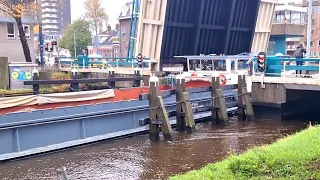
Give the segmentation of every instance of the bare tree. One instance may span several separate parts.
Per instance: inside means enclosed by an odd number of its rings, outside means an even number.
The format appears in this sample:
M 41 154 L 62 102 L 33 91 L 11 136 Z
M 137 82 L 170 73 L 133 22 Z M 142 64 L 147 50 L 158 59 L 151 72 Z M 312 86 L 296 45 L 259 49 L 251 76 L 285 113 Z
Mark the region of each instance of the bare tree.
M 24 54 L 27 63 L 28 62 L 32 62 L 30 51 L 27 40 L 25 35 L 25 31 L 22 24 L 22 19 L 23 15 L 32 14 L 31 12 L 35 12 L 37 8 L 37 4 L 36 4 L 35 0 L 0 0 L 0 11 L 2 11 L 6 13 L 14 18 L 17 24 L 20 39 Z
M 84 5 L 86 12 L 86 16 L 92 23 L 95 33 L 95 35 L 98 35 L 98 32 L 100 32 L 102 28 L 103 24 L 108 18 L 107 14 L 105 10 L 101 5 L 101 1 L 99 0 L 86 0 Z

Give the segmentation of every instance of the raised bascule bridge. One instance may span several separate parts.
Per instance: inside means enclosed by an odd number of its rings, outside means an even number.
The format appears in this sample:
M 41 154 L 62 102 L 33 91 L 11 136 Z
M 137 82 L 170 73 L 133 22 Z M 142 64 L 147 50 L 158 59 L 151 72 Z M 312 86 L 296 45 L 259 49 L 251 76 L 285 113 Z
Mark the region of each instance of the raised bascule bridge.
M 159 129 L 155 128 L 167 124 L 164 129 L 170 130 L 169 125 L 177 124 L 181 128 L 181 119 L 188 118 L 188 126 L 194 126 L 194 121 L 199 121 L 212 116 L 215 121 L 218 117 L 224 121 L 228 121 L 227 115 L 240 108 L 241 112 L 240 118 L 253 116 L 249 95 L 246 84 L 243 78 L 238 79 L 235 83 L 227 83 L 219 88 L 220 77 L 206 77 L 209 81 L 202 81 L 200 76 L 200 80 L 191 81 L 187 79 L 175 77 L 175 80 L 163 85 L 157 77 L 153 77 L 153 86 L 149 86 L 149 78 L 142 85 L 143 75 L 148 77 L 153 73 L 176 64 L 182 64 L 189 69 L 185 58 L 176 58 L 180 56 L 206 54 L 224 54 L 235 55 L 242 52 L 266 51 L 271 29 L 271 25 L 275 2 L 270 0 L 142 0 L 139 4 L 139 14 L 137 30 L 137 39 L 133 47 L 135 54 L 141 53 L 145 55 L 143 69 L 137 69 L 137 58 L 91 58 L 81 57 L 76 61 L 66 61 L 60 59 L 62 71 L 70 71 L 72 79 L 64 80 L 39 80 L 39 73 L 36 69 L 32 73 L 33 80 L 24 81 L 24 85 L 32 86 L 34 93 L 23 96 L 1 98 L 0 113 L 0 138 L 2 142 L 0 149 L 0 161 L 22 157 L 66 148 L 147 131 L 151 128 L 152 135 L 157 135 Z M 46 94 L 40 94 L 40 85 L 69 84 L 71 92 L 64 93 Z M 84 83 L 108 83 L 108 89 L 89 91 L 80 91 L 79 85 Z M 119 81 L 131 82 L 126 84 L 125 88 L 119 88 Z M 87 78 L 79 79 L 78 72 L 84 73 Z M 91 73 L 101 74 L 99 78 L 93 76 L 89 78 Z M 131 77 L 118 77 L 118 74 L 125 74 Z M 227 61 L 232 65 L 229 55 Z M 180 89 L 175 88 L 178 82 Z M 248 60 L 252 56 L 245 56 Z M 152 91 L 153 96 L 148 96 Z M 227 69 L 233 71 L 231 67 Z

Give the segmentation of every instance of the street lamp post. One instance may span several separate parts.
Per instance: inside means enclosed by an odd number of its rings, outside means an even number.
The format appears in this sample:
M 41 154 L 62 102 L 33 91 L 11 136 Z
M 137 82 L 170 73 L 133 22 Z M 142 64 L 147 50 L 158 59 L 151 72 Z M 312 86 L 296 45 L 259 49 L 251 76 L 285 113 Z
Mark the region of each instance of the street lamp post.
M 73 30 L 74 38 L 74 49 L 75 59 L 77 57 L 76 48 L 76 44 L 75 31 L 76 30 L 72 29 Z

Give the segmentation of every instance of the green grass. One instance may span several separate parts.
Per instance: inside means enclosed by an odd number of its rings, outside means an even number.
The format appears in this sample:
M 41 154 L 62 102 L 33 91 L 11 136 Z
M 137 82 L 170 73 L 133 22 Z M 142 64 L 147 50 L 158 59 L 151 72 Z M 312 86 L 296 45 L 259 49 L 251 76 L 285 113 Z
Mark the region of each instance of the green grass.
M 254 180 L 275 179 L 286 179 L 301 180 L 320 179 L 320 126 L 313 127 L 310 127 L 303 131 L 279 140 L 273 144 L 254 148 L 245 153 L 238 156 L 233 155 L 220 162 L 208 165 L 199 170 L 191 171 L 185 174 L 169 178 L 171 180 L 208 180 L 206 179 L 245 180 L 250 179 Z

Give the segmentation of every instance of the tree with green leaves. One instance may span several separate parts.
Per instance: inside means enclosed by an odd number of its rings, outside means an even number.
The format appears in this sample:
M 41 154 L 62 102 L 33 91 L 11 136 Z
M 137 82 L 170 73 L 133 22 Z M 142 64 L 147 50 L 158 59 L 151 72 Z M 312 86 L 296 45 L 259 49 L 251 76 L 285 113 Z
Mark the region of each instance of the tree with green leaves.
M 91 34 L 90 29 L 91 25 L 89 21 L 83 18 L 80 18 L 76 20 L 71 24 L 67 26 L 63 34 L 62 38 L 59 42 L 59 47 L 62 48 L 68 49 L 73 57 L 75 57 L 74 48 L 74 41 L 76 44 L 76 49 L 77 55 L 81 53 L 83 49 L 87 49 L 87 46 L 91 44 Z
M 85 12 L 86 10 L 85 15 L 92 23 L 95 34 L 96 35 L 102 31 L 103 24 L 104 22 L 108 22 L 108 18 L 107 14 L 105 10 L 101 5 L 101 1 L 99 0 L 86 0 L 84 4 Z

